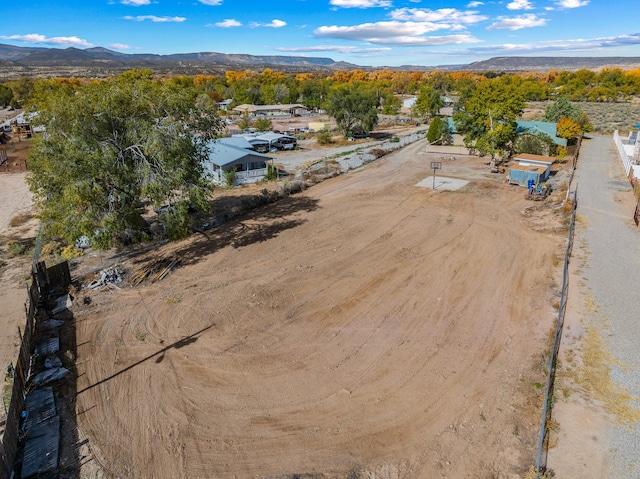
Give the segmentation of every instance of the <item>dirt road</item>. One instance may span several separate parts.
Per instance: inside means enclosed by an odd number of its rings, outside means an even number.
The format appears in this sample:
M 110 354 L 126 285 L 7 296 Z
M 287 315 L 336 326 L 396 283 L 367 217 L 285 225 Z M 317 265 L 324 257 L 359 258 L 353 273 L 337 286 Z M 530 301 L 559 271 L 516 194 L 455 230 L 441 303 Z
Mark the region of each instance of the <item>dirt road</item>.
M 183 265 L 161 282 L 118 291 L 81 293 L 74 306 L 78 349 L 78 420 L 104 469 L 114 478 L 162 477 L 275 478 L 307 473 L 319 477 L 346 477 L 351 472 L 372 471 L 380 477 L 516 477 L 534 463 L 539 411 L 539 382 L 545 382 L 540 360 L 555 315 L 557 256 L 562 253 L 564 233 L 554 233 L 559 219 L 542 217 L 523 197 L 523 190 L 487 176 L 457 191 L 434 191 L 413 186 L 431 174 L 422 141 L 354 172 L 330 180 L 201 236 L 154 251 L 155 257 L 178 255 Z M 455 170 L 476 179 L 482 164 L 459 159 Z M 132 268 L 140 267 L 143 257 L 126 263 Z

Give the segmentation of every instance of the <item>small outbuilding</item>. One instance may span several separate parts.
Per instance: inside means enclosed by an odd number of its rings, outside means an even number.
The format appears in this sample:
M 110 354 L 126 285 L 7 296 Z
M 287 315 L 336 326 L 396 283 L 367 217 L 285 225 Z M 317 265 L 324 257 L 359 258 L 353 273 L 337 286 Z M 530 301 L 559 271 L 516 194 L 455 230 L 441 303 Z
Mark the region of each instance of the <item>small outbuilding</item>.
M 535 184 L 544 182 L 549 178 L 552 164 L 556 162 L 556 158 L 541 155 L 527 154 L 518 154 L 511 159 L 519 163 L 511 167 L 509 175 L 509 183 L 527 187 L 529 186 L 531 181 Z
M 509 177 L 509 184 L 516 184 L 520 186 L 528 187 L 533 184 L 543 183 L 545 180 L 544 176 L 545 172 L 545 167 L 541 166 L 523 165 L 515 165 L 510 168 Z

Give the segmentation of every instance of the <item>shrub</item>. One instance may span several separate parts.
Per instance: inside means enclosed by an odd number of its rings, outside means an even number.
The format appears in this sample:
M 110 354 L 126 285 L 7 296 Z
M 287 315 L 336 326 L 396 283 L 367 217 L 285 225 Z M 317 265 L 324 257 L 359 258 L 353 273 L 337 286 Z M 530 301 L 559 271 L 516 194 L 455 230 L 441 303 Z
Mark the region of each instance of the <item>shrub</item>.
M 369 153 L 377 159 L 387 154 L 387 151 L 383 149 L 377 148 L 375 148 L 369 151 Z
M 181 210 L 186 210 L 186 206 L 182 205 L 178 205 L 175 209 L 169 210 L 162 215 L 162 219 L 165 224 L 167 237 L 172 241 L 184 238 L 188 236 L 191 230 L 191 224 L 190 217 L 186 214 L 186 211 L 178 211 Z
M 564 158 L 568 155 L 568 151 L 567 147 L 562 146 L 558 146 L 557 149 L 557 156 L 562 159 L 563 158 Z
M 60 255 L 63 248 L 62 244 L 57 241 L 51 241 L 45 244 L 44 244 L 41 250 L 40 255 L 41 258 L 55 257 Z
M 320 133 L 317 136 L 317 143 L 320 145 L 325 145 L 332 144 L 333 140 L 332 136 L 330 132 L 325 131 Z
M 226 185 L 230 187 L 233 187 L 236 179 L 236 171 L 234 170 L 225 170 L 224 172 L 225 182 L 226 180 Z
M 68 245 L 62 250 L 61 255 L 65 260 L 69 260 L 74 258 L 77 257 L 82 256 L 83 253 L 81 249 L 76 247 L 73 245 Z
M 276 168 L 271 163 L 267 164 L 267 173 L 265 177 L 266 180 L 273 180 L 277 178 L 277 173 Z
M 8 251 L 11 255 L 16 256 L 25 254 L 27 250 L 27 246 L 24 244 L 18 241 L 14 240 L 9 240 L 6 246 Z

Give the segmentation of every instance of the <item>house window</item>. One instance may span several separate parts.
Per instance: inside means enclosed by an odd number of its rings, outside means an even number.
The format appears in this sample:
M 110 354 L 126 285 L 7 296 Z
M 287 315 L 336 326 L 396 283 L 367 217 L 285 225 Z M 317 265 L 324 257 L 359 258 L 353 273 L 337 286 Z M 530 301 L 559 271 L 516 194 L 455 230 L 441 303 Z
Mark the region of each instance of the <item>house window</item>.
M 266 168 L 266 163 L 263 161 L 257 161 L 259 162 L 254 162 L 250 163 L 249 168 L 249 169 L 254 170 L 258 169 L 262 169 Z

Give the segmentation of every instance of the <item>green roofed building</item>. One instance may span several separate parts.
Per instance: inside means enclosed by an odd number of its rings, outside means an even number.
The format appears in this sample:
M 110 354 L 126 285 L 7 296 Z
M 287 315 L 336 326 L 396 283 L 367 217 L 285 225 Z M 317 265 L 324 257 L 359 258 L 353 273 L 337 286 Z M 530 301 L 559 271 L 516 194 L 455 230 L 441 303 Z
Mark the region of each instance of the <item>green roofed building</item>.
M 533 121 L 528 121 L 518 120 L 516 132 L 518 134 L 529 133 L 534 134 L 539 133 L 543 133 L 549 136 L 553 140 L 556 145 L 567 147 L 567 140 L 557 136 L 557 131 L 556 124 L 551 122 Z

